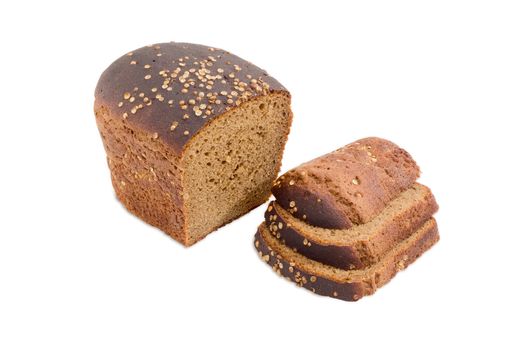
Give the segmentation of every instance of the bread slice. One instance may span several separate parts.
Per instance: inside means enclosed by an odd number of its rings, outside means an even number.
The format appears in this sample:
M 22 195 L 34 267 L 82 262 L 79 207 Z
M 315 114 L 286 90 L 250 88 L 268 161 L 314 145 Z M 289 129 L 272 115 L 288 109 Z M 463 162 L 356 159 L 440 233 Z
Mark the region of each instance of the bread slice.
M 408 237 L 432 216 L 437 211 L 438 206 L 433 195 L 428 187 L 416 183 L 389 203 L 375 218 L 364 224 L 354 226 L 348 229 L 329 229 L 316 227 L 294 217 L 275 202 L 270 203 L 265 214 L 265 223 L 272 235 L 284 244 L 305 256 L 314 260 L 336 267 L 347 270 L 354 269 L 361 269 L 380 261 L 385 254 L 396 245 Z
M 356 301 L 364 296 L 373 294 L 377 289 L 392 279 L 400 270 L 404 269 L 439 240 L 439 236 L 436 222 L 432 217 L 410 236 L 392 249 L 378 262 L 367 268 L 360 270 L 345 270 L 332 267 L 310 259 L 294 251 L 275 238 L 266 227 L 264 223 L 260 225 L 255 236 L 255 246 L 262 260 L 266 262 L 280 275 L 315 293 L 348 301 Z
M 335 151 L 305 163 L 287 172 L 278 179 L 272 189 L 278 204 L 293 215 L 315 226 L 326 228 L 335 228 L 344 229 L 369 222 L 384 209 L 387 204 L 401 193 L 413 185 L 419 175 L 419 169 L 416 163 L 406 151 L 389 141 L 379 138 L 371 137 L 357 141 Z
M 113 186 L 117 196 L 127 209 L 148 223 L 157 227 L 185 245 L 192 245 L 212 231 L 242 215 L 268 200 L 271 186 L 277 175 L 292 119 L 289 93 L 279 82 L 251 63 L 221 49 L 193 44 L 172 42 L 152 45 L 135 50 L 119 58 L 102 75 L 95 91 L 95 112 L 97 125 L 105 148 Z

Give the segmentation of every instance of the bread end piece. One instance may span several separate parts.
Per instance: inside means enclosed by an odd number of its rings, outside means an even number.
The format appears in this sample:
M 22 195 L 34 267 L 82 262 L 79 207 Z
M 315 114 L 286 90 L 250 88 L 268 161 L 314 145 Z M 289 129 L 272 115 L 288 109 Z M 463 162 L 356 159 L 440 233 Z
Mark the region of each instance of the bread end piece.
M 376 216 L 389 202 L 411 186 L 419 176 L 420 172 L 419 167 L 407 152 L 390 141 L 375 137 L 369 137 L 352 143 L 335 151 L 305 163 L 289 171 L 278 178 L 272 188 L 272 192 L 280 205 L 294 216 L 314 226 L 325 228 L 347 229 L 356 224 L 366 223 Z

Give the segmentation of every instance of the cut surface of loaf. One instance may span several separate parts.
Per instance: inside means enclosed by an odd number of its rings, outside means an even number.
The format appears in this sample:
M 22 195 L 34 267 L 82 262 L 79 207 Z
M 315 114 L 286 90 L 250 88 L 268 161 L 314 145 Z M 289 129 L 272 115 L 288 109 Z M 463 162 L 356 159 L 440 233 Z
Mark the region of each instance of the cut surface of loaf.
M 369 137 L 350 144 L 335 151 L 305 163 L 289 171 L 278 178 L 272 190 L 278 204 L 296 217 L 318 227 L 347 229 L 355 225 L 367 223 L 382 211 L 387 204 L 401 193 L 413 185 L 419 175 L 419 169 L 416 163 L 406 151 L 389 141 L 374 137 Z
M 193 244 L 217 228 L 233 220 L 266 201 L 270 194 L 270 188 L 277 175 L 292 119 L 290 107 L 290 95 L 282 85 L 264 71 L 247 61 L 220 49 L 185 43 L 164 43 L 141 48 L 119 58 L 101 76 L 95 92 L 95 112 L 97 124 L 106 150 L 113 186 L 118 197 L 128 210 L 149 223 L 161 229 L 185 245 Z
M 270 203 L 265 214 L 265 223 L 272 235 L 288 247 L 296 249 L 300 254 L 317 261 L 346 270 L 355 269 L 362 269 L 381 260 L 386 253 L 396 245 L 408 237 L 428 220 L 437 211 L 438 206 L 429 188 L 423 185 L 416 183 L 389 203 L 375 218 L 365 224 L 355 225 L 348 229 L 329 229 L 313 226 L 293 216 L 275 202 Z
M 397 245 L 383 257 L 383 259 L 367 268 L 360 270 L 342 270 L 310 259 L 294 251 L 275 238 L 269 231 L 264 223 L 260 225 L 255 236 L 255 246 L 262 260 L 269 264 L 278 274 L 291 280 L 297 284 L 318 294 L 349 301 L 356 301 L 364 296 L 372 294 L 379 288 L 392 279 L 400 270 L 404 269 L 440 239 L 435 219 L 431 218 L 426 222 L 408 238 Z

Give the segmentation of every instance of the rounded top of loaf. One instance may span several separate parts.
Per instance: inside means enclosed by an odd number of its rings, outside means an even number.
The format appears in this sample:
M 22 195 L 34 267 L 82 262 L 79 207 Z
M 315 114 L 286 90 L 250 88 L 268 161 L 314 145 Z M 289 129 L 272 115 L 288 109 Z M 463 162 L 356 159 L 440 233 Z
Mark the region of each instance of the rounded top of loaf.
M 272 188 L 272 192 L 280 205 L 294 216 L 303 220 L 312 225 L 325 228 L 348 229 L 354 224 L 363 224 L 370 221 L 382 211 L 390 201 L 412 186 L 420 175 L 420 170 L 417 164 L 408 152 L 388 140 L 376 137 L 368 137 L 349 144 L 332 152 L 304 163 L 280 176 Z
M 216 117 L 248 100 L 274 92 L 289 93 L 282 85 L 263 70 L 249 62 L 221 49 L 195 44 L 171 42 L 146 46 L 130 52 L 113 62 L 101 75 L 95 91 L 95 113 L 105 113 L 111 118 L 121 118 L 130 128 L 147 132 L 154 138 L 158 138 L 169 145 L 177 153 L 181 152 L 187 143 L 203 126 Z

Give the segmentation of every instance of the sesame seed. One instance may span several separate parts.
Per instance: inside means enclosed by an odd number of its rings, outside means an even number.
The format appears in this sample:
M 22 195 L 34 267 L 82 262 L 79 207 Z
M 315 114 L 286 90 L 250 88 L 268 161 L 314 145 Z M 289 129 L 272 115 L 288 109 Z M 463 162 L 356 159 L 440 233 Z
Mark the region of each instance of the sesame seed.
M 281 222 L 278 223 L 278 228 L 281 229 L 283 228 L 283 223 Z
M 358 177 L 356 177 L 352 180 L 352 184 L 357 185 L 361 184 L 360 183 L 360 179 L 359 181 Z
M 123 113 L 123 115 L 122 115 L 125 120 L 128 116 L 128 113 Z
M 176 121 L 175 121 L 171 124 L 170 129 L 172 131 L 174 131 L 177 127 L 179 123 Z
M 118 105 L 118 107 L 122 107 L 123 106 L 123 102 L 119 102 Z
M 311 276 L 310 279 L 311 282 L 316 282 L 317 279 L 316 276 Z
M 289 208 L 294 208 L 296 204 L 295 201 L 290 201 L 289 206 L 291 207 Z
M 129 63 L 132 65 L 134 65 L 138 63 L 134 60 L 133 60 Z
M 146 80 L 150 79 L 151 77 L 151 75 L 147 75 L 143 78 Z
M 129 100 L 130 103 L 131 101 L 131 103 L 135 101 L 135 97 L 133 96 L 131 96 Z
M 157 139 L 159 135 L 158 134 L 156 131 L 153 135 L 153 138 L 156 139 Z
M 188 130 L 184 131 L 183 135 L 184 134 L 185 135 L 189 135 L 189 131 Z
M 125 92 L 123 96 L 124 99 L 127 100 L 131 97 L 131 94 L 129 92 Z
M 289 183 L 289 185 L 294 185 L 295 183 L 295 181 L 294 180 L 290 180 Z
M 145 64 L 144 67 L 145 69 L 149 69 L 151 66 L 149 64 Z

